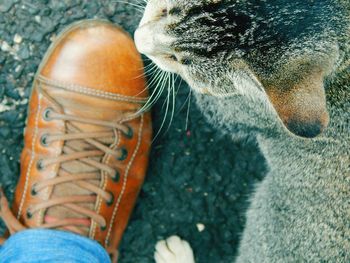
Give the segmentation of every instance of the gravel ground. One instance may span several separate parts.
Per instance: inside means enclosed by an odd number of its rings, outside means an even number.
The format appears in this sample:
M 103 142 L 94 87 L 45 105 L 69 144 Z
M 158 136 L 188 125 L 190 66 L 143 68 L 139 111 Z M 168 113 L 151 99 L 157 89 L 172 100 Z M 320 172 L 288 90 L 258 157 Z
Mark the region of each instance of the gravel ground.
M 180 86 L 175 105 L 175 115 L 169 129 L 163 128 L 154 143 L 148 176 L 121 246 L 121 263 L 144 263 L 153 262 L 154 245 L 159 240 L 176 233 L 191 243 L 199 263 L 207 263 L 230 262 L 235 256 L 241 231 L 245 223 L 244 215 L 253 184 L 261 179 L 266 171 L 263 160 L 253 142 L 233 141 L 206 123 L 193 101 L 188 102 L 189 87 L 178 81 L 176 85 Z M 1 147 L 0 164 L 0 181 L 8 196 L 12 197 L 19 173 L 19 156 L 23 145 L 22 135 L 26 117 L 26 107 L 33 77 L 42 57 L 54 36 L 66 26 L 75 21 L 87 18 L 103 18 L 115 22 L 132 34 L 142 13 L 129 4 L 112 1 L 64 0 L 0 0 L 0 143 Z M 153 108 L 155 134 L 156 134 L 165 115 L 163 105 L 165 94 Z M 125 0 L 131 4 L 138 0 Z

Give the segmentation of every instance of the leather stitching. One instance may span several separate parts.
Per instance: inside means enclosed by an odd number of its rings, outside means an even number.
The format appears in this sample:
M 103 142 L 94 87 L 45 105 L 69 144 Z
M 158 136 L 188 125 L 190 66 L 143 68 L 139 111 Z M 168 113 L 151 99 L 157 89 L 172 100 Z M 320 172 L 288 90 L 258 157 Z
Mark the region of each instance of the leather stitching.
M 122 198 L 125 191 L 129 172 L 132 164 L 135 159 L 141 144 L 142 133 L 143 129 L 144 119 L 144 115 L 141 115 L 141 119 L 140 126 L 138 134 L 138 141 L 136 147 L 130 160 L 125 170 L 125 172 L 122 189 L 114 209 L 113 212 L 106 237 L 105 241 L 105 245 L 107 248 L 113 225 L 114 224 L 115 218 Z
M 33 164 L 33 163 L 35 156 L 35 146 L 37 138 L 38 132 L 39 115 L 40 115 L 42 104 L 41 106 L 42 100 L 42 96 L 39 92 L 38 94 L 38 98 L 39 102 L 38 103 L 38 107 L 35 119 L 35 128 L 34 135 L 32 141 L 31 153 L 31 157 L 26 174 L 26 177 L 23 192 L 19 208 L 18 210 L 17 219 L 19 219 L 22 212 L 23 207 L 25 198 L 27 191 L 29 182 L 29 178 Z
M 70 84 L 52 80 L 46 79 L 46 78 L 42 76 L 38 76 L 37 78 L 42 82 L 47 85 L 53 86 L 53 87 L 84 94 L 87 95 L 91 95 L 103 98 L 111 99 L 112 100 L 129 102 L 142 104 L 146 103 L 149 98 L 142 98 L 127 96 L 125 96 L 113 93 L 107 92 L 102 91 L 85 87 L 78 85 Z
M 117 135 L 118 133 L 117 139 L 113 145 L 113 149 L 117 149 L 118 148 L 121 141 L 121 133 L 118 129 L 117 131 Z M 91 230 L 90 238 L 93 238 L 94 240 L 96 233 L 96 223 L 94 222 L 91 227 L 92 232 Z M 100 214 L 100 211 L 102 203 L 102 198 L 98 196 L 97 207 L 96 209 L 98 214 Z M 105 174 L 105 172 L 103 172 L 104 179 L 103 190 L 106 190 L 108 179 Z M 109 155 L 108 155 L 106 159 L 106 160 L 102 161 L 105 163 L 108 163 L 110 159 L 113 156 Z

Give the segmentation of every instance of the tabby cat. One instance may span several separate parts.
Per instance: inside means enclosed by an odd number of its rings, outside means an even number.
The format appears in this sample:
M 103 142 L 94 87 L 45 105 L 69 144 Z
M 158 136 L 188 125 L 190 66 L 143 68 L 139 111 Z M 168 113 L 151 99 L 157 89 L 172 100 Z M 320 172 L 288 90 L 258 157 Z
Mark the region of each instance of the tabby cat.
M 255 137 L 269 165 L 269 172 L 264 180 L 257 186 L 247 213 L 247 220 L 236 261 L 244 263 L 305 262 L 350 262 L 350 70 L 349 66 L 350 48 L 350 1 L 345 0 L 149 0 L 141 23 L 135 34 L 135 41 L 139 50 L 153 60 L 161 69 L 179 74 L 195 92 L 197 103 L 210 122 L 233 136 L 243 134 Z M 193 254 L 188 244 L 177 237 L 172 237 L 157 244 L 155 256 L 158 263 L 194 263 Z

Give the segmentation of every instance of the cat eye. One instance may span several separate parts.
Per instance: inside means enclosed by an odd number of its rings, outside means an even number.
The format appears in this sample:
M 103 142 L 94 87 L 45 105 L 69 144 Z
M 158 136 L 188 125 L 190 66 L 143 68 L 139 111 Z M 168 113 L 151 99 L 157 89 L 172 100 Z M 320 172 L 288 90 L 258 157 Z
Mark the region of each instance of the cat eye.
M 169 15 L 180 15 L 181 13 L 181 9 L 177 7 L 172 8 L 169 12 Z
M 161 17 L 166 17 L 168 13 L 167 10 L 168 9 L 163 9 L 161 15 Z
M 170 59 L 174 61 L 178 61 L 177 57 L 174 55 L 170 55 L 169 58 Z

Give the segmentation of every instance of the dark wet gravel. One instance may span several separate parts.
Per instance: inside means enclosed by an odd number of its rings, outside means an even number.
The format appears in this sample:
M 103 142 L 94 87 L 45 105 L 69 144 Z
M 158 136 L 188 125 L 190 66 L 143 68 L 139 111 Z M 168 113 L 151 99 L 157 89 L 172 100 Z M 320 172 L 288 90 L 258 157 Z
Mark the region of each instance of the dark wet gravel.
M 187 130 L 186 123 L 188 103 L 183 106 L 188 96 L 189 90 L 186 85 L 182 84 L 177 96 L 175 115 L 169 130 L 165 133 L 167 126 L 163 128 L 153 146 L 148 176 L 132 219 L 124 237 L 121 247 L 121 263 L 144 263 L 153 262 L 154 246 L 157 240 L 176 234 L 189 241 L 194 249 L 198 263 L 230 262 L 235 256 L 240 234 L 244 224 L 244 215 L 253 184 L 262 178 L 265 169 L 262 159 L 253 143 L 240 141 L 233 142 L 228 135 L 223 135 L 204 120 L 192 99 L 189 105 L 189 116 Z M 1 147 L 0 164 L 0 181 L 8 196 L 12 196 L 19 173 L 19 157 L 23 143 L 22 136 L 26 115 L 26 107 L 33 77 L 42 57 L 50 43 L 50 39 L 60 32 L 64 27 L 77 20 L 96 17 L 110 20 L 118 24 L 132 34 L 142 14 L 131 6 L 113 1 L 63 0 L 0 0 L 0 143 Z M 155 132 L 157 132 L 164 116 L 163 97 L 153 109 Z M 125 0 L 136 4 L 138 0 Z

